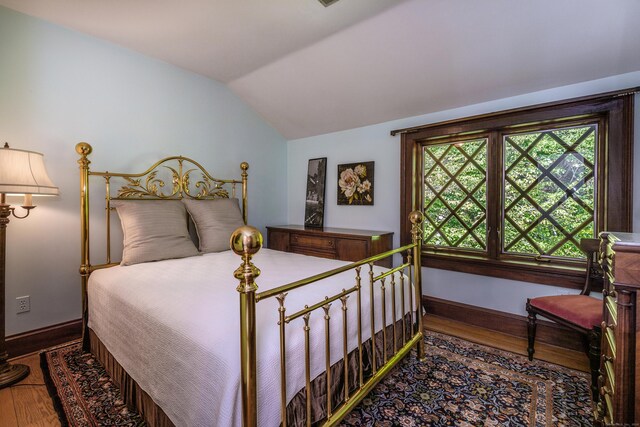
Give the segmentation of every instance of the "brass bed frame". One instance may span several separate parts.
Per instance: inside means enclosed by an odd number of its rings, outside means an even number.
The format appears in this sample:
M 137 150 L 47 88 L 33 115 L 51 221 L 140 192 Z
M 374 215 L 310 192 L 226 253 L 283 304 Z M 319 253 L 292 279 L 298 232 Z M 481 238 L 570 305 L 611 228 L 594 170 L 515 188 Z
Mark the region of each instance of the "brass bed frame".
M 337 425 L 373 388 L 387 373 L 416 346 L 418 359 L 423 359 L 425 354 L 422 330 L 421 300 L 422 294 L 421 277 L 422 213 L 414 210 L 409 217 L 412 224 L 412 243 L 399 248 L 310 277 L 260 292 L 255 280 L 261 272 L 252 262 L 252 257 L 260 250 L 263 241 L 260 232 L 253 227 L 246 225 L 239 228 L 232 234 L 230 241 L 231 249 L 243 259 L 233 275 L 239 281 L 241 370 L 242 406 L 242 422 L 244 427 L 256 427 L 258 423 L 256 369 L 257 354 L 256 305 L 261 301 L 275 297 L 279 304 L 280 356 L 281 426 L 287 427 L 287 391 L 286 387 L 287 357 L 285 349 L 286 326 L 294 319 L 302 318 L 304 322 L 305 362 L 305 393 L 306 425 L 311 426 L 310 333 L 309 320 L 312 312 L 318 311 L 324 318 L 326 372 L 326 384 L 331 384 L 329 308 L 335 301 L 340 301 L 342 314 L 343 366 L 343 401 L 336 409 L 332 409 L 332 394 L 327 391 L 325 426 Z M 83 142 L 76 145 L 80 170 L 81 256 L 83 349 L 90 352 L 87 289 L 90 274 L 95 270 L 119 265 L 111 260 L 111 200 L 172 200 L 184 198 L 201 199 L 227 198 L 236 196 L 236 186 L 241 184 L 241 201 L 244 224 L 247 224 L 247 182 L 249 165 L 244 161 L 241 165 L 241 180 L 226 180 L 214 178 L 197 161 L 181 156 L 167 157 L 157 162 L 144 172 L 135 174 L 91 171 L 89 167 L 92 147 Z M 106 263 L 92 265 L 90 257 L 90 244 L 89 177 L 100 177 L 104 179 L 105 191 Z M 285 303 L 287 294 L 303 287 L 353 269 L 355 276 L 353 286 L 305 307 L 292 314 L 287 314 Z M 368 269 L 370 299 L 371 355 L 370 377 L 365 378 L 363 366 L 363 355 L 361 295 L 363 291 L 361 272 L 363 267 Z M 354 295 L 356 299 L 357 319 L 357 382 L 349 386 L 347 335 L 349 330 L 347 319 L 347 299 Z M 396 255 L 403 254 L 403 264 L 375 276 L 373 268 L 374 262 Z M 379 284 L 381 293 L 380 309 L 383 322 L 380 332 L 376 332 L 374 290 Z M 387 323 L 386 291 L 391 288 L 392 323 Z M 404 316 L 396 320 L 396 286 L 400 292 L 400 306 Z M 123 181 L 115 197 L 111 195 L 112 178 Z M 409 310 L 405 310 L 405 287 L 407 287 Z M 170 191 L 165 190 L 166 182 L 171 182 Z M 194 174 L 199 174 L 200 180 L 191 180 Z M 161 173 L 169 175 L 165 180 Z

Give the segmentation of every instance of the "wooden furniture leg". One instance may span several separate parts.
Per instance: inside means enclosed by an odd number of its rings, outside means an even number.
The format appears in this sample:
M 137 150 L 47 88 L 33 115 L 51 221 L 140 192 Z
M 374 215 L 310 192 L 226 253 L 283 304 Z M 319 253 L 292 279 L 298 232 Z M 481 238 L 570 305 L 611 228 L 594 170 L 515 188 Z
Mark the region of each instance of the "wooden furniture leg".
M 535 352 L 534 347 L 536 332 L 536 325 L 537 327 L 536 318 L 536 314 L 531 311 L 531 306 L 528 300 L 526 307 L 528 314 L 528 323 L 527 327 L 528 333 L 528 346 L 527 351 L 529 360 L 532 361 L 534 353 Z

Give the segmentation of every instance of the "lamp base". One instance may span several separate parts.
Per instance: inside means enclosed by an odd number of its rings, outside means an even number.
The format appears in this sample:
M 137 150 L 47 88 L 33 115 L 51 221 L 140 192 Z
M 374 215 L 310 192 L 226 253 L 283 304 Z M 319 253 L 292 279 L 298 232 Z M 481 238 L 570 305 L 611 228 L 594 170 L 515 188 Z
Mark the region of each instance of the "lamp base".
M 20 364 L 11 364 L 7 363 L 7 366 L 3 367 L 0 371 L 0 389 L 11 385 L 20 381 L 28 376 L 30 372 L 30 370 L 28 366 Z

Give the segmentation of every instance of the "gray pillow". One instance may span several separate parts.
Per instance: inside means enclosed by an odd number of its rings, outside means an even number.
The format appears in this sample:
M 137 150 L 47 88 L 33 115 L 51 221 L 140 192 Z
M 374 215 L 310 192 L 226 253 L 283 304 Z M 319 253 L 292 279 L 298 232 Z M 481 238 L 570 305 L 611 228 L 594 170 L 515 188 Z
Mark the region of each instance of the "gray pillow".
M 232 233 L 239 227 L 244 225 L 238 199 L 233 198 L 231 199 L 197 200 L 191 199 L 181 199 L 195 223 L 199 241 L 199 250 L 204 253 L 225 251 L 230 249 L 229 241 Z
M 200 254 L 190 238 L 187 226 L 187 215 L 184 205 L 178 200 L 114 200 L 110 204 L 115 207 L 122 224 L 124 239 L 123 255 L 121 265 L 131 265 L 144 262 L 187 257 Z

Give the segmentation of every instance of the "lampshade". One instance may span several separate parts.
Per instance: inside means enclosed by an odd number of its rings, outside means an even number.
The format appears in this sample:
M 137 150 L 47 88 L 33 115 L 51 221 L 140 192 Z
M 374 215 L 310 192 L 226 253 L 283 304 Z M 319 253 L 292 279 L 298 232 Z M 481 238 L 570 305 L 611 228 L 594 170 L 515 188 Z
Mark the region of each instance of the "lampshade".
M 0 193 L 15 194 L 58 195 L 59 191 L 47 174 L 44 162 L 43 154 L 36 152 L 9 148 L 6 143 L 4 148 L 0 148 Z

